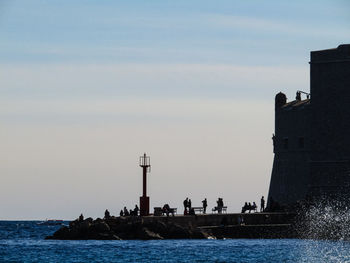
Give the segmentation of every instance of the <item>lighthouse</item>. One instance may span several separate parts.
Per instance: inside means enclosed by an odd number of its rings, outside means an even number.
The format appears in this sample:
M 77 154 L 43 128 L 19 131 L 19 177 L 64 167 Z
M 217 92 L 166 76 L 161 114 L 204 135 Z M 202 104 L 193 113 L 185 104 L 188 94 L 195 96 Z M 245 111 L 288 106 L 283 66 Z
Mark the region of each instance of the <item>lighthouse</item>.
M 149 207 L 150 205 L 149 198 L 147 195 L 147 173 L 149 173 L 151 168 L 150 161 L 150 157 L 145 155 L 147 154 L 145 152 L 143 156 L 140 156 L 139 162 L 139 166 L 142 168 L 143 172 L 143 193 L 141 197 L 140 198 L 140 214 L 141 216 L 145 216 L 149 215 Z

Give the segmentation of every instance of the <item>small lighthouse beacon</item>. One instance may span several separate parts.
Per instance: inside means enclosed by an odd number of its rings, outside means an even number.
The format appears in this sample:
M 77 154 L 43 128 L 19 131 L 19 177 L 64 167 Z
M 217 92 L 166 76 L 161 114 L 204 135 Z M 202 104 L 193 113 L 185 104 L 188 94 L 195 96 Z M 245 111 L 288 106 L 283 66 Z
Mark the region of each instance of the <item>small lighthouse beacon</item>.
M 145 152 L 144 155 L 140 157 L 139 162 L 140 167 L 142 167 L 143 171 L 143 194 L 140 198 L 140 214 L 141 216 L 145 216 L 149 215 L 149 198 L 147 195 L 147 172 L 150 172 L 150 166 L 151 168 L 150 161 L 150 157 L 145 155 L 147 154 Z

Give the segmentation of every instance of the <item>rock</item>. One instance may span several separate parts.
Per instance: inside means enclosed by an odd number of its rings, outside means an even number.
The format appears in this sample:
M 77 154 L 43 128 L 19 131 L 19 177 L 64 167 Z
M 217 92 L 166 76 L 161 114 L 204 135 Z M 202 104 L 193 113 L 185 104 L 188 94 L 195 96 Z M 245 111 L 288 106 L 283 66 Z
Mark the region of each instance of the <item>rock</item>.
M 152 231 L 144 227 L 143 227 L 139 233 L 138 239 L 145 240 L 159 240 L 164 238 L 159 235 L 160 234 L 155 233 Z
M 191 234 L 191 238 L 194 239 L 208 239 L 212 238 L 212 234 L 210 234 L 207 232 L 203 230 L 197 228 L 190 230 Z
M 73 220 L 75 221 L 71 221 L 69 224 L 69 226 L 70 228 L 76 226 L 74 225 L 78 224 L 79 221 L 77 220 Z
M 76 225 L 77 228 L 81 231 L 87 231 L 87 230 L 91 225 L 90 221 L 85 220 L 81 222 Z
M 64 239 L 68 237 L 69 235 L 69 228 L 65 226 L 63 226 L 63 227 L 59 229 L 51 236 L 46 237 L 45 239 Z
M 112 235 L 112 240 L 122 240 L 119 236 L 115 235 Z
M 208 238 L 210 235 L 204 231 L 191 226 L 182 226 L 172 223 L 166 223 L 159 220 L 153 220 L 155 221 L 145 223 L 140 217 L 126 217 L 112 218 L 112 217 L 105 220 L 99 218 L 95 220 L 88 218 L 82 221 L 76 220 L 71 222 L 68 227 L 63 227 L 56 231 L 52 236 L 48 236 L 47 239 L 61 239 L 74 240 L 79 239 L 83 240 L 85 239 L 108 240 L 133 239 L 149 240 L 172 239 L 188 239 L 193 238 L 197 239 L 204 238 Z
M 91 225 L 93 222 L 93 218 L 90 217 L 84 220 L 85 221 L 86 221 L 90 223 Z
M 188 228 L 186 228 L 176 224 L 168 224 L 167 227 L 167 237 L 165 238 L 174 239 L 187 239 L 191 238 L 191 234 Z
M 110 231 L 111 230 L 109 226 L 109 225 L 102 221 L 103 222 L 95 222 L 92 224 L 91 225 L 89 229 L 90 232 L 95 232 L 106 233 Z

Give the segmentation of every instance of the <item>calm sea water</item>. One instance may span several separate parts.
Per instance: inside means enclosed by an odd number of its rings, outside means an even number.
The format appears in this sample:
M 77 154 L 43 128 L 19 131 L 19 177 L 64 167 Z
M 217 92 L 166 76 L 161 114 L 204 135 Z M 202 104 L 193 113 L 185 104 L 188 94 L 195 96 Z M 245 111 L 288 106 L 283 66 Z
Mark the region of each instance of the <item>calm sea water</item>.
M 0 262 L 350 262 L 350 242 L 311 241 L 287 239 L 283 240 L 249 240 L 245 239 L 233 240 L 174 240 L 152 241 L 64 241 L 44 240 L 45 236 L 53 233 L 59 227 L 55 226 L 39 226 L 35 221 L 0 221 Z

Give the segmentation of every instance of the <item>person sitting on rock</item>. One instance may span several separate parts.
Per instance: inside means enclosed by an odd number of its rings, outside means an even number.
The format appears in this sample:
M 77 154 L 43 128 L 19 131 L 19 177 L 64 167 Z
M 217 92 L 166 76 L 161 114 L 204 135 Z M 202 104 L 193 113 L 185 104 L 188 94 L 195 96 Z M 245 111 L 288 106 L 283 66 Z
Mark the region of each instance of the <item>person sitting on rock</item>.
M 124 208 L 124 216 L 129 216 L 129 212 L 127 208 L 125 206 Z
M 105 211 L 105 214 L 104 219 L 108 219 L 112 216 L 110 216 L 110 213 L 107 208 Z
M 80 220 L 80 222 L 84 221 L 84 217 L 83 214 L 81 214 L 78 219 L 79 222 Z
M 136 203 L 134 210 L 134 216 L 138 216 L 139 208 Z
M 134 216 L 134 211 L 131 209 L 130 208 L 129 214 L 130 216 Z
M 120 210 L 120 216 L 122 217 L 124 215 L 123 210 Z

